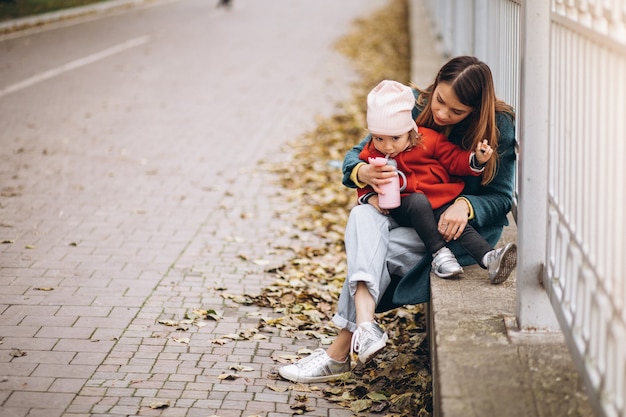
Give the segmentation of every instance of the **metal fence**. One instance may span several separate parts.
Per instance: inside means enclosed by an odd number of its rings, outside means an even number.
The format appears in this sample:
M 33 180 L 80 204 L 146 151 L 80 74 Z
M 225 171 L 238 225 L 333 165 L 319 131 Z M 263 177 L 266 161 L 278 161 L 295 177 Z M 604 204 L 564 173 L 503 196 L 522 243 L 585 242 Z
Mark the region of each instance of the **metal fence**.
M 626 223 L 624 211 L 626 204 L 626 0 L 427 0 L 445 53 L 450 56 L 466 54 L 475 55 L 489 64 L 493 71 L 497 95 L 516 107 L 519 151 L 517 186 L 517 217 L 519 253 L 517 280 L 517 317 L 523 329 L 550 329 L 558 321 L 573 354 L 573 359 L 586 385 L 594 411 L 599 416 L 626 417 Z

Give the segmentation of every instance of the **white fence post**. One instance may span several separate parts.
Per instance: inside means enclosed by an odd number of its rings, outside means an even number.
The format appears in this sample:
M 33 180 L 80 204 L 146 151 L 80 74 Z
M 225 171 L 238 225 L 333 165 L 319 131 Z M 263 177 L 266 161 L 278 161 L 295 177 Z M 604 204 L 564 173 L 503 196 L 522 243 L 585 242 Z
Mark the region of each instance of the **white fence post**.
M 521 151 L 518 165 L 519 169 L 518 178 L 519 195 L 518 206 L 518 241 L 520 247 L 518 253 L 516 314 L 520 328 L 524 330 L 532 329 L 556 331 L 559 327 L 555 314 L 542 284 L 546 249 L 547 212 L 548 202 L 548 183 L 549 100 L 550 24 L 550 2 L 543 0 L 527 0 L 522 3 L 521 74 L 521 92 L 518 135 Z
M 453 29 L 453 56 L 468 55 L 474 55 L 474 8 L 473 1 L 463 0 L 458 0 L 454 2 L 453 15 L 454 26 Z
M 488 57 L 489 45 L 489 7 L 488 0 L 475 0 L 475 8 L 473 12 L 474 18 L 474 36 L 473 55 L 474 55 L 485 62 L 489 61 Z

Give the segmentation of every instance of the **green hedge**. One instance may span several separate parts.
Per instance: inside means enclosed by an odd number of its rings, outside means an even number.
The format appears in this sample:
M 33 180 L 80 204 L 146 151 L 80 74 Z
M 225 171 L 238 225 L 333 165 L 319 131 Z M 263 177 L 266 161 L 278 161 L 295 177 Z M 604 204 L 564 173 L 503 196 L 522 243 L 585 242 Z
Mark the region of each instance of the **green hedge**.
M 0 21 L 3 21 L 44 13 L 80 6 L 105 1 L 107 0 L 0 0 Z

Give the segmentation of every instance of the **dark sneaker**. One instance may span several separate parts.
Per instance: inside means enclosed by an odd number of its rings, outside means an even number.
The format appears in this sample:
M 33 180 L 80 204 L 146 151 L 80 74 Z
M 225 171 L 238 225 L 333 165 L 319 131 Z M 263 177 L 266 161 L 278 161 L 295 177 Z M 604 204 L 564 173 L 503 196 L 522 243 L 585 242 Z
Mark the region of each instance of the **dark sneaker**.
M 487 260 L 486 264 L 489 274 L 489 279 L 492 284 L 499 284 L 507 280 L 509 276 L 516 266 L 516 260 L 517 248 L 515 243 L 509 243 L 502 248 L 493 250 L 487 254 Z
M 303 383 L 322 382 L 330 381 L 338 378 L 343 374 L 351 370 L 349 357 L 343 362 L 337 361 L 329 357 L 325 350 L 320 348 L 312 352 L 309 356 L 304 358 L 293 364 L 282 366 L 278 371 L 280 376 L 290 381 Z
M 380 351 L 385 347 L 388 336 L 380 327 L 376 322 L 366 322 L 359 325 L 356 331 L 353 333 L 351 345 L 351 352 L 357 353 L 359 362 L 364 364 L 370 360 Z

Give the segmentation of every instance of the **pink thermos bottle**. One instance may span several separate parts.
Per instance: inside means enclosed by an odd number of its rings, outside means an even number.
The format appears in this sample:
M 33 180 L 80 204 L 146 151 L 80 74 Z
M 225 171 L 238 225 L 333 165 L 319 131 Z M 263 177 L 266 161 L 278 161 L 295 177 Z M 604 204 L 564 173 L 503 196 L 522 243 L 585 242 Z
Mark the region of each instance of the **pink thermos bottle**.
M 389 165 L 394 167 L 397 175 L 391 178 L 392 182 L 380 185 L 381 192 L 378 196 L 378 203 L 380 208 L 385 209 L 392 209 L 400 206 L 401 192 L 406 188 L 406 178 L 403 172 L 397 170 L 397 164 L 395 160 L 381 157 L 374 158 L 368 158 L 369 163 L 376 166 L 380 166 Z M 400 186 L 399 176 L 403 177 L 403 184 Z

